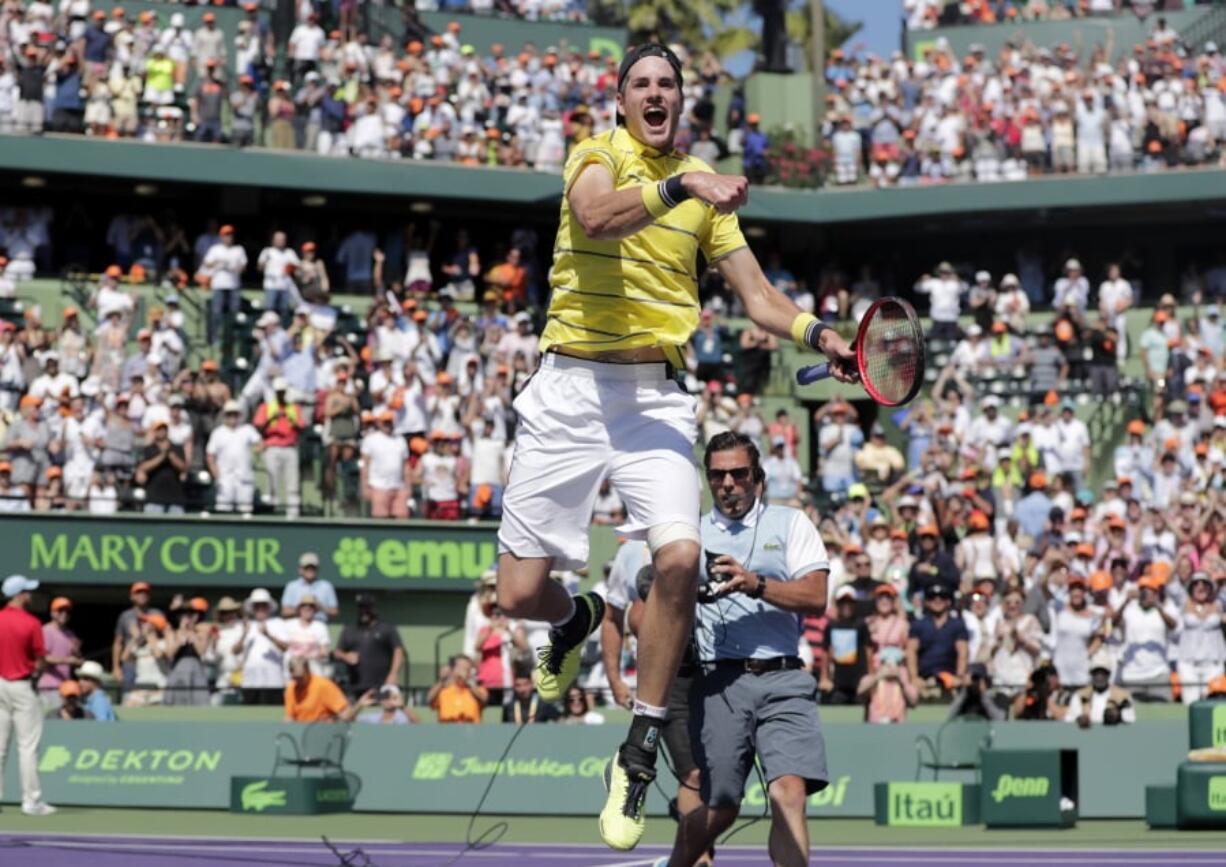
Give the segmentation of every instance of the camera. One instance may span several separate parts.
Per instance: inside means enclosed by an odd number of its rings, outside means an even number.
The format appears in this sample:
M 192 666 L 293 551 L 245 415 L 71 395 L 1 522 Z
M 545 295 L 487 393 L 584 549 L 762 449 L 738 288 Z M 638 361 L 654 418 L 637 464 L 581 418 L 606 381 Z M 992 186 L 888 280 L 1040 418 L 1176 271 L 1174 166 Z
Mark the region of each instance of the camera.
M 723 555 L 720 553 L 704 550 L 707 578 L 699 584 L 697 591 L 697 601 L 701 604 L 709 604 L 716 601 L 723 586 L 712 573 L 712 569 L 716 560 Z

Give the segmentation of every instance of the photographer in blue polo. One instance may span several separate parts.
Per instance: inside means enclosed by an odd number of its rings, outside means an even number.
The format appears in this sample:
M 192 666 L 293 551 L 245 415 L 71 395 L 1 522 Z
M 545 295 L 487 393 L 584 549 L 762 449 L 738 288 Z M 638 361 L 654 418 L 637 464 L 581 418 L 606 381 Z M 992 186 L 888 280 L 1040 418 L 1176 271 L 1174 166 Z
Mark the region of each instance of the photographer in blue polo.
M 806 797 L 827 787 L 828 774 L 817 706 L 817 684 L 797 655 L 804 615 L 823 612 L 829 566 L 826 550 L 813 523 L 798 509 L 765 504 L 761 499 L 765 478 L 753 439 L 728 431 L 709 441 L 704 460 L 714 506 L 699 522 L 706 567 L 701 577 L 694 636 L 699 663 L 690 698 L 691 741 L 701 773 L 701 807 L 682 818 L 672 855 L 659 865 L 692 865 L 736 819 L 756 754 L 764 774 L 772 810 L 769 852 L 774 865 L 807 865 L 809 844 L 805 817 Z

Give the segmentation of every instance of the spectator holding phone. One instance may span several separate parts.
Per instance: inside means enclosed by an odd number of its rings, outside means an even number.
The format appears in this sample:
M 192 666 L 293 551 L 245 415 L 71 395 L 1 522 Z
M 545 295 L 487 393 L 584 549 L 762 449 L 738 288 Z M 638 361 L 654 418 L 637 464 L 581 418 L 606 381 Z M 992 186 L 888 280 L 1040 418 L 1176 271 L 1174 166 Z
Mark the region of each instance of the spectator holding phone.
M 917 705 L 919 694 L 904 664 L 906 652 L 900 647 L 892 645 L 880 649 L 868 673 L 861 678 L 857 691 L 858 696 L 865 701 L 865 721 L 872 723 L 897 723 L 905 721 L 907 709 Z
M 438 681 L 427 692 L 427 703 L 437 711 L 439 723 L 480 723 L 483 709 L 489 698 L 488 690 L 477 682 L 476 673 L 471 660 L 464 655 L 457 655 L 441 668 Z
M 356 717 L 358 722 L 387 725 L 397 725 L 420 724 L 421 720 L 414 710 L 405 704 L 400 688 L 394 684 L 385 684 L 377 690 L 372 689 L 364 692 L 356 704 L 362 709 L 378 706 L 376 710 L 365 710 Z

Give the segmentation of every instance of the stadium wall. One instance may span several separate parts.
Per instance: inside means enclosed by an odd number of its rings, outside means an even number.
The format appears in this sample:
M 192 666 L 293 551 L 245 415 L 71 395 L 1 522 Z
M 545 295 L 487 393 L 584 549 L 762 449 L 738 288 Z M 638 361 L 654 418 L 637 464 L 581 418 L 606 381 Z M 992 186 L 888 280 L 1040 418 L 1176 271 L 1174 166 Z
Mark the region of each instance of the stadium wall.
M 470 813 L 493 773 L 500 776 L 483 809 L 489 813 L 555 815 L 595 814 L 605 797 L 598 777 L 623 732 L 619 726 L 528 726 L 503 762 L 498 761 L 515 729 L 510 726 L 461 726 L 386 727 L 359 724 L 354 727 L 344 766 L 362 782 L 355 810 L 373 812 Z M 44 730 L 39 766 L 46 798 L 60 805 L 226 809 L 229 805 L 231 776 L 272 773 L 276 734 L 304 727 L 266 723 L 142 723 L 96 724 L 49 721 Z M 998 724 L 993 746 L 1012 749 L 1077 749 L 1080 767 L 1080 815 L 1085 818 L 1143 817 L 1145 785 L 1170 783 L 1173 770 L 1188 749 L 1187 723 L 1174 720 L 1086 730 L 1062 723 L 1023 722 Z M 864 817 L 873 815 L 873 784 L 914 779 L 916 738 L 935 734 L 935 725 L 873 726 L 846 724 L 825 727 L 832 785 L 809 800 L 811 816 Z M 760 783 L 753 779 L 746 788 L 745 814 L 755 815 L 764 805 Z M 7 804 L 20 792 L 16 762 L 9 762 L 5 787 Z M 652 791 L 648 810 L 661 815 L 668 809 L 658 792 Z
M 1030 42 L 1038 47 L 1053 48 L 1060 43 L 1067 43 L 1085 57 L 1096 44 L 1111 48 L 1113 60 L 1131 51 L 1132 45 L 1143 44 L 1153 29 L 1157 17 L 1164 16 L 1168 24 L 1198 48 L 1206 39 L 1218 38 L 1213 31 L 1221 28 L 1221 8 L 1199 7 L 1191 10 L 1158 12 L 1144 21 L 1133 14 L 1079 18 L 1069 21 L 1008 22 L 991 25 L 957 26 L 908 31 L 903 35 L 908 57 L 921 61 L 926 50 L 942 39 L 946 39 L 956 55 L 968 55 L 971 44 L 979 43 L 994 57 L 1009 39 L 1017 46 Z

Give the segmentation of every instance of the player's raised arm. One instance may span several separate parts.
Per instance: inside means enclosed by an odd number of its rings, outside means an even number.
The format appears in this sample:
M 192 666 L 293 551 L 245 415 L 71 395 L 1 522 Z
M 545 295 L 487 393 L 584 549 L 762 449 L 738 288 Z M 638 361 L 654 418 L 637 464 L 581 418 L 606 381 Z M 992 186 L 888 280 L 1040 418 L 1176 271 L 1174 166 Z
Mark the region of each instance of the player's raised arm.
M 751 320 L 764 329 L 778 337 L 791 338 L 801 345 L 824 354 L 830 359 L 832 374 L 840 382 L 853 383 L 857 381 L 855 354 L 845 339 L 832 328 L 823 324 L 814 316 L 800 310 L 791 299 L 773 287 L 766 278 L 754 254 L 745 246 L 716 261 L 716 266 L 725 281 L 739 297 Z
M 588 238 L 595 240 L 619 240 L 633 235 L 652 223 L 657 217 L 689 198 L 696 198 L 712 206 L 721 213 L 732 213 L 748 201 L 748 181 L 742 176 L 722 175 L 710 172 L 686 172 L 661 182 L 615 189 L 612 175 L 602 163 L 594 162 L 582 168 L 569 189 L 568 198 L 571 210 Z

